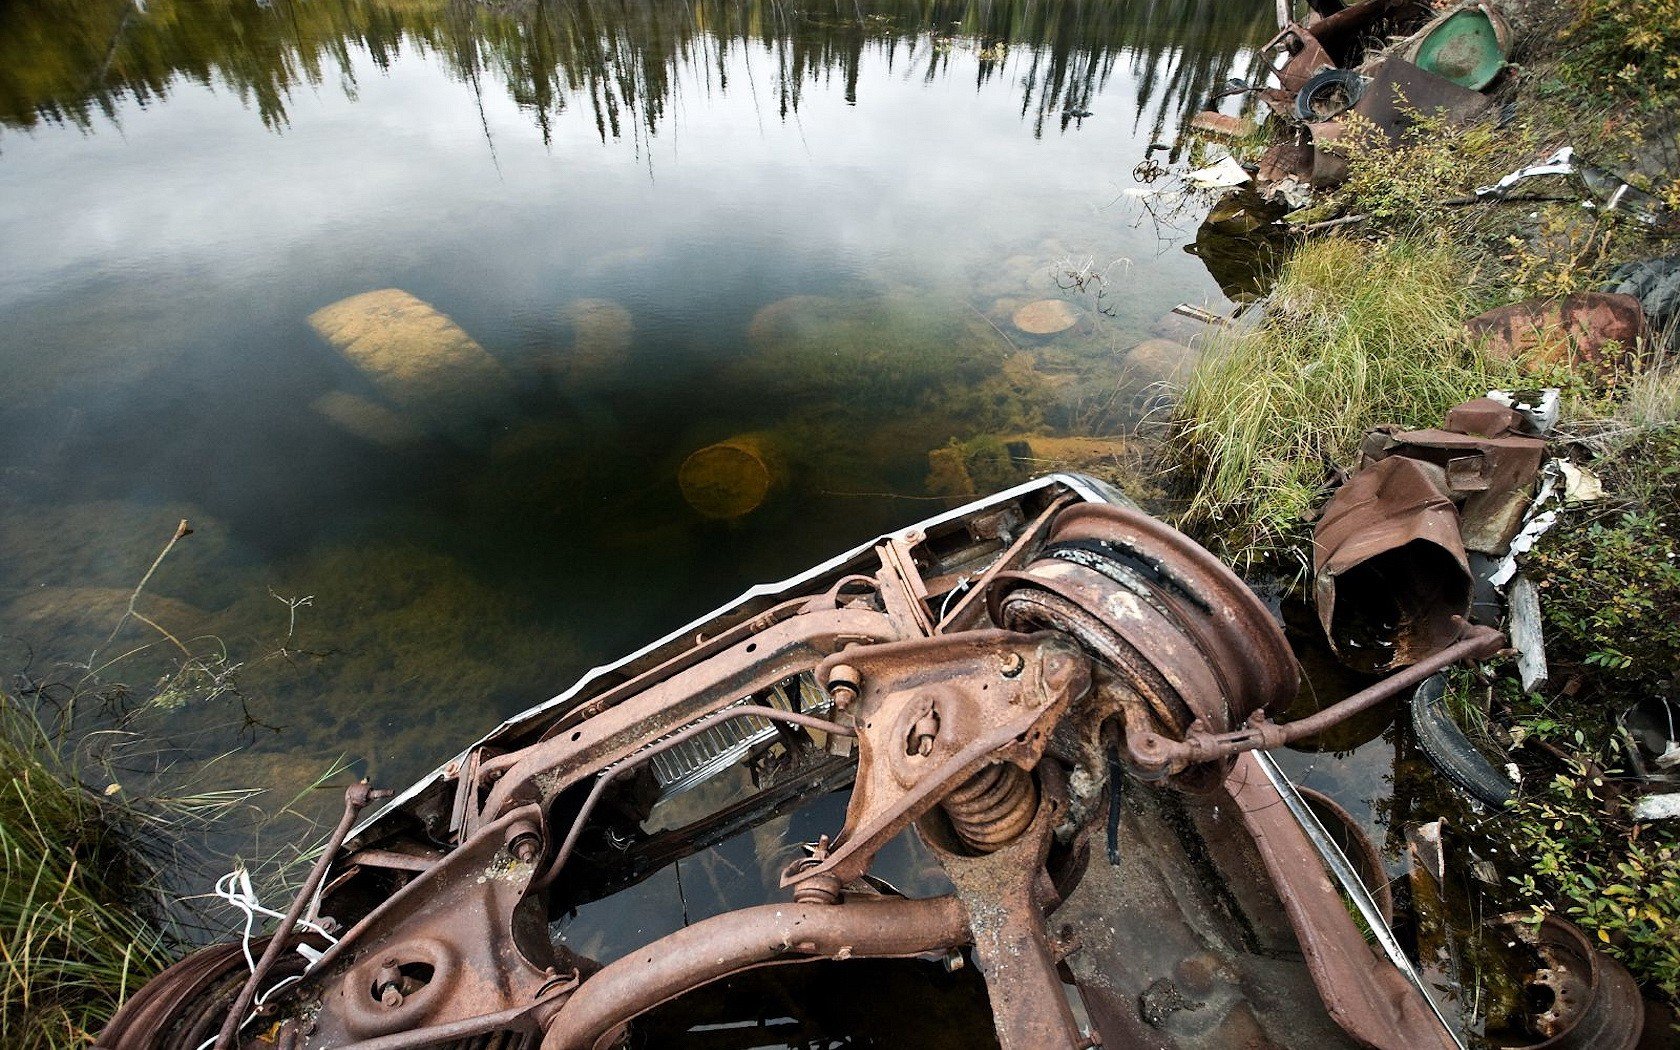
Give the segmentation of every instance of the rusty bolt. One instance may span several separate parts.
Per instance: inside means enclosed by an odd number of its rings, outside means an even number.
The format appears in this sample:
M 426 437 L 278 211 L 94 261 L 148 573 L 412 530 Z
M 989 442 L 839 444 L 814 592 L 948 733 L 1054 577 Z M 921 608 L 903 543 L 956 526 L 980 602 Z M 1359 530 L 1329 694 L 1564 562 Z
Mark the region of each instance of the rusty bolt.
M 531 864 L 535 862 L 541 850 L 542 842 L 540 832 L 535 824 L 527 820 L 521 820 L 510 825 L 506 831 L 504 841 L 510 853 L 521 862 Z
M 966 962 L 963 955 L 958 949 L 950 949 L 944 955 L 941 961 L 944 968 L 947 972 L 955 972 L 964 968 Z
M 404 995 L 397 984 L 386 984 L 381 993 L 381 1005 L 388 1009 L 399 1007 L 404 1002 Z
M 837 710 L 845 711 L 857 697 L 861 680 L 856 668 L 846 664 L 836 664 L 829 670 L 827 688 Z
M 932 752 L 935 739 L 939 733 L 940 719 L 936 709 L 930 709 L 916 721 L 909 734 L 906 742 L 907 754 L 926 757 Z
M 1007 651 L 1001 655 L 1002 674 L 1007 678 L 1013 678 L 1019 676 L 1024 668 L 1025 661 L 1019 652 Z

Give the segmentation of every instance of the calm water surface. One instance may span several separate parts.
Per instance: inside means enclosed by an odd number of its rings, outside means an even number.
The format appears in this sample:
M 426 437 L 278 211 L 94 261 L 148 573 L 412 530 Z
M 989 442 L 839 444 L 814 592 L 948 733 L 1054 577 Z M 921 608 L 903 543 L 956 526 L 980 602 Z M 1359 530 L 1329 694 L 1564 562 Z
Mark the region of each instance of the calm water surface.
M 182 517 L 194 527 L 151 577 L 137 607 L 204 663 L 145 708 L 151 725 L 200 758 L 243 743 L 212 775 L 226 782 L 301 784 L 338 754 L 387 784 L 405 783 L 497 721 L 761 579 L 777 578 L 943 506 L 927 488 L 928 451 L 986 434 L 1124 432 L 1154 377 L 1126 371 L 1127 354 L 1178 301 L 1228 305 L 1199 259 L 1184 251 L 1201 213 L 1156 223 L 1141 206 L 1131 169 L 1229 76 L 1245 73 L 1274 16 L 1266 2 L 558 3 L 445 0 L 11 0 L 0 13 L 0 601 L 6 663 L 36 682 L 128 682 L 143 700 L 180 648 L 140 622 L 117 626 L 129 593 Z M 774 452 L 779 486 L 754 514 L 720 522 L 685 503 L 677 469 L 696 448 L 739 436 Z M 442 382 L 385 371 L 347 346 L 358 337 L 425 360 L 441 339 L 473 363 Z M 1014 307 L 1047 296 L 1073 301 L 1084 320 L 1066 336 L 1033 341 L 1009 323 Z M 322 316 L 333 303 L 382 289 L 396 291 Z M 1105 283 L 1072 286 L 1078 270 L 1102 272 Z

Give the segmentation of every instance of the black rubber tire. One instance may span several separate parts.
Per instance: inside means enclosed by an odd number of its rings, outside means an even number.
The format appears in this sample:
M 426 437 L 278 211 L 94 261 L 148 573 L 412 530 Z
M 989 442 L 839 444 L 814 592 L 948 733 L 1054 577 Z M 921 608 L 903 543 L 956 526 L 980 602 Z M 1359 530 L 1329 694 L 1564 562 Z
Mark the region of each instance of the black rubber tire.
M 1305 123 L 1315 123 L 1333 119 L 1356 105 L 1363 93 L 1366 81 L 1364 77 L 1352 70 L 1338 69 L 1326 69 L 1312 76 L 1303 86 L 1296 98 L 1295 109 L 1297 118 Z M 1332 87 L 1340 87 L 1346 96 L 1346 104 L 1339 109 L 1323 113 L 1314 110 L 1312 104 L 1314 98 L 1321 92 Z
M 1501 808 L 1516 795 L 1516 786 L 1477 750 L 1438 702 L 1445 693 L 1446 678 L 1438 673 L 1421 684 L 1414 694 L 1410 704 L 1413 727 L 1420 748 L 1435 768 L 1472 797 L 1487 806 Z

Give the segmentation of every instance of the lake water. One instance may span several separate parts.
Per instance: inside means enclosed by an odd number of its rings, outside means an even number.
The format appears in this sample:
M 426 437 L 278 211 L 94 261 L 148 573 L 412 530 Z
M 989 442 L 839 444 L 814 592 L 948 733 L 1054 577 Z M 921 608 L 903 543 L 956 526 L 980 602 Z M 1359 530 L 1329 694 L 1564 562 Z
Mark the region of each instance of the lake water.
M 1144 209 L 1132 169 L 1230 76 L 1246 73 L 1274 18 L 1265 2 L 487 3 L 435 0 L 15 0 L 0 11 L 0 592 L 6 665 L 61 690 L 128 683 L 133 707 L 187 648 L 203 664 L 142 708 L 149 727 L 195 758 L 245 745 L 207 777 L 212 783 L 302 784 L 338 755 L 386 784 L 406 783 L 490 725 L 757 581 L 778 578 L 944 505 L 929 485 L 929 451 L 991 435 L 1125 432 L 1158 376 L 1126 365 L 1175 303 L 1230 305 L 1189 244 L 1203 206 Z M 678 470 L 695 449 L 741 436 L 775 467 L 768 499 L 744 518 L 709 518 L 685 501 Z M 1082 320 L 1066 334 L 1034 339 L 1013 326 L 1013 309 L 1046 296 L 1070 301 Z M 132 619 L 111 639 L 133 588 L 183 517 L 193 528 L 149 578 L 136 608 L 173 638 Z M 398 375 L 362 351 L 380 346 L 443 362 L 432 375 Z

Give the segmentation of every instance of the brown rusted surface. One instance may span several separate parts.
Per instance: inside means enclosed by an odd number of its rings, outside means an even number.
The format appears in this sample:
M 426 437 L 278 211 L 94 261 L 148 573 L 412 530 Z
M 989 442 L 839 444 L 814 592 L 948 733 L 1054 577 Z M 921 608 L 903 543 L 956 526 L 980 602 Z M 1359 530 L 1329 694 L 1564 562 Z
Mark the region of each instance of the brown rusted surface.
M 1236 754 L 1318 728 L 1406 686 L 1406 673 L 1289 727 L 1266 722 L 1266 709 L 1295 695 L 1299 670 L 1264 606 L 1212 556 L 1160 522 L 1111 506 L 1097 483 L 1060 477 L 882 538 L 780 587 L 758 590 L 491 732 L 328 853 L 317 914 L 344 931 L 295 982 L 275 992 L 240 1047 L 390 1049 L 455 1042 L 597 1048 L 636 1030 L 641 1013 L 741 970 L 782 962 L 935 955 L 956 967 L 964 944 L 986 980 L 997 1037 L 1008 1048 L 1083 1044 L 1069 995 L 1081 996 L 1107 1045 L 1212 1046 L 1342 1042 L 1330 1015 L 1361 1041 L 1378 1009 L 1367 1000 L 1397 977 L 1372 956 L 1349 970 L 1339 928 L 1283 864 L 1305 864 L 1284 808 L 1246 824 L 1215 804 L 1174 825 L 1146 800 L 1115 810 L 1119 754 L 1144 774 L 1217 790 Z M 799 801 L 851 782 L 844 824 L 781 871 L 795 901 L 729 911 L 643 945 L 604 967 L 567 949 L 548 924 L 750 828 L 755 837 Z M 111 1049 L 195 1050 L 221 1023 L 243 972 L 243 953 L 224 947 L 146 988 L 108 1033 Z M 890 838 L 916 834 L 957 889 L 958 897 L 906 900 L 870 870 Z M 674 812 L 652 808 L 729 769 L 743 794 Z M 1089 840 L 1109 811 L 1128 835 L 1117 860 L 1092 861 Z M 1483 654 L 1498 635 L 1471 631 L 1433 661 Z M 1221 940 L 1210 916 L 1241 911 L 1243 920 Z M 1397 998 L 1389 1017 L 1411 1036 L 1415 1020 Z M 1136 896 L 1144 885 L 1171 886 L 1172 897 Z M 1150 928 L 1170 911 L 1176 934 Z M 1293 961 L 1297 936 L 1314 970 Z M 769 857 L 799 844 L 771 839 Z
M 531 804 L 483 827 L 476 838 L 411 882 L 356 925 L 313 968 L 320 1002 L 310 1018 L 309 1046 L 341 1046 L 367 1039 L 448 1024 L 522 1007 L 534 1010 L 558 974 L 559 961 L 547 939 L 530 926 L 533 916 L 517 914 L 535 866 L 514 856 L 507 846 L 512 833 L 535 827 L 540 834 L 540 807 Z M 398 994 L 389 996 L 386 985 L 395 983 Z
M 1420 117 L 1439 117 L 1454 125 L 1468 123 L 1476 119 L 1492 105 L 1487 96 L 1460 86 L 1398 58 L 1388 58 L 1377 68 L 1353 112 L 1372 125 L 1395 145 L 1415 127 Z
M 1526 433 L 1522 415 L 1485 397 L 1449 409 L 1443 428 L 1405 431 L 1382 427 L 1368 434 L 1361 447 L 1361 462 L 1367 465 L 1396 455 L 1436 465 L 1445 472 L 1445 492 L 1459 505 L 1461 536 L 1466 550 L 1492 555 L 1502 555 L 1521 524 L 1522 516 L 1529 506 L 1529 494 L 1546 452 L 1543 438 Z
M 1035 1050 L 1042 1047 L 1074 1047 L 1083 1037 L 1068 1002 L 1043 917 L 1045 908 L 1056 903 L 1045 868 L 1052 832 L 1065 806 L 1065 792 L 1053 777 L 1037 797 L 1029 828 L 1003 848 L 978 856 L 969 856 L 932 815 L 924 821 L 923 832 L 952 882 L 967 913 L 977 964 L 986 979 L 997 1034 L 1002 1050 Z
M 988 766 L 1001 762 L 1030 770 L 1043 754 L 1054 720 L 1089 688 L 1089 662 L 1077 647 L 1056 635 L 1023 636 L 995 629 L 848 650 L 834 661 L 856 668 L 863 690 L 853 707 L 859 738 L 858 770 L 844 827 L 824 862 L 796 873 L 788 883 L 827 871 L 845 881 L 860 877 L 879 848 L 959 786 L 966 786 Z M 818 669 L 818 682 L 825 682 L 829 662 Z M 1006 808 L 991 817 L 1007 821 L 1011 812 Z M 986 815 L 969 811 L 976 824 Z
M 1530 1020 L 1541 1039 L 1523 1047 L 1527 1050 L 1630 1050 L 1639 1044 L 1644 1026 L 1644 1006 L 1637 984 L 1622 963 L 1596 950 L 1578 926 L 1548 914 L 1536 928 L 1529 913 L 1512 913 L 1493 920 L 1493 926 L 1534 948 L 1539 964 L 1526 983 L 1532 991 L 1530 1001 L 1547 1005 Z
M 1339 1025 L 1364 1045 L 1385 1050 L 1422 1050 L 1427 1047 L 1454 1047 L 1418 991 L 1394 968 L 1377 957 L 1356 928 L 1341 898 L 1322 867 L 1318 854 L 1252 756 L 1239 757 L 1224 784 L 1249 830 L 1292 923 L 1325 1006 Z
M 1648 332 L 1641 302 L 1629 294 L 1584 291 L 1554 300 L 1537 299 L 1497 308 L 1465 322 L 1472 335 L 1481 338 L 1490 353 L 1498 359 L 1532 365 L 1571 365 L 1583 363 L 1600 367 L 1621 364 L 1631 359 Z
M 612 1030 L 644 1011 L 713 980 L 754 966 L 839 958 L 903 957 L 939 951 L 966 944 L 970 940 L 965 912 L 955 897 L 942 897 L 916 901 L 861 898 L 834 905 L 772 904 L 741 910 L 696 923 L 602 969 L 573 994 L 548 1027 L 542 1050 L 595 1050 Z
M 1394 456 L 1359 472 L 1330 498 L 1314 531 L 1314 585 L 1317 614 L 1332 647 L 1345 661 L 1368 673 L 1406 666 L 1451 642 L 1457 635 L 1452 618 L 1468 616 L 1472 580 L 1461 535 L 1459 511 L 1446 491 L 1445 471 L 1436 465 Z

